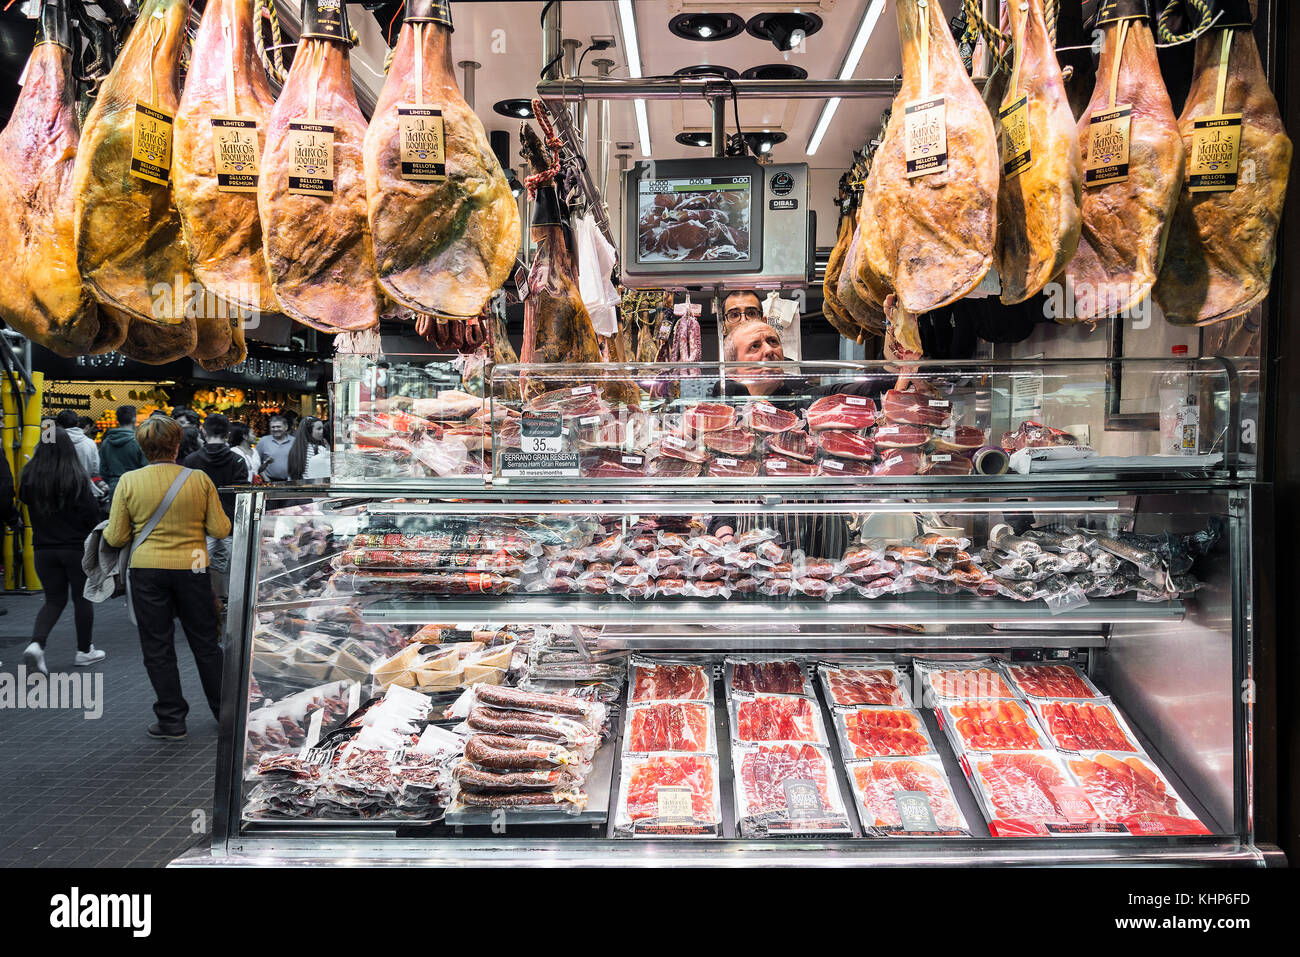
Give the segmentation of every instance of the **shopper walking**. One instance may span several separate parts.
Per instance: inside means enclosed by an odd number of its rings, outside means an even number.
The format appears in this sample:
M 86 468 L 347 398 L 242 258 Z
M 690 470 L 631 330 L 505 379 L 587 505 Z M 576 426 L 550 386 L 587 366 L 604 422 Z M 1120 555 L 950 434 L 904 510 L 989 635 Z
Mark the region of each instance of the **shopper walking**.
M 260 473 L 266 481 L 287 481 L 289 476 L 288 469 L 288 456 L 295 440 L 289 432 L 288 421 L 284 415 L 276 414 L 271 417 L 269 423 L 270 432 L 257 443 L 256 450 L 261 459 Z
M 330 447 L 325 432 L 325 424 L 318 418 L 307 416 L 302 421 L 288 454 L 287 471 L 291 481 L 301 481 L 307 478 L 329 478 Z
M 65 609 L 71 593 L 78 649 L 74 660 L 77 666 L 89 666 L 107 657 L 104 651 L 93 648 L 92 637 L 94 617 L 93 604 L 82 595 L 87 577 L 81 566 L 83 543 L 100 520 L 98 505 L 72 440 L 65 429 L 56 427 L 51 441 L 40 441 L 33 456 L 20 473 L 19 498 L 27 507 L 33 533 L 34 566 L 44 592 L 44 603 L 37 614 L 32 640 L 23 653 L 28 668 L 48 675 L 45 653 L 49 635 Z
M 89 485 L 92 478 L 100 474 L 99 450 L 95 442 L 85 435 L 79 424 L 80 418 L 74 410 L 63 409 L 55 419 L 55 425 L 65 431 L 72 442 Z
M 207 537 L 225 538 L 231 534 L 231 524 L 221 506 L 216 488 L 206 474 L 174 465 L 183 434 L 181 426 L 167 416 L 149 417 L 137 430 L 137 439 L 151 466 L 127 474 L 121 478 L 104 538 L 111 547 L 125 547 L 136 542 L 129 563 L 129 593 L 140 636 L 145 666 L 157 698 L 154 708 L 158 721 L 146 730 L 151 737 L 170 740 L 184 739 L 189 706 L 184 697 L 177 662 L 174 637 L 174 620 L 179 618 L 195 660 L 207 702 L 215 718 L 219 714 L 222 655 L 208 566 Z M 162 516 L 146 539 L 137 541 L 144 527 L 159 510 Z
M 242 457 L 247 464 L 248 472 L 245 481 L 252 483 L 255 475 L 260 472 L 261 464 L 261 458 L 255 447 L 254 438 L 251 427 L 245 423 L 231 423 L 231 428 L 229 441 L 231 450 Z
M 246 483 L 248 470 L 246 461 L 228 446 L 230 427 L 229 419 L 219 412 L 207 415 L 203 425 L 205 444 L 201 449 L 188 455 L 183 463 L 185 467 L 201 471 L 209 477 L 215 486 L 220 487 Z M 223 607 L 228 597 L 228 582 L 231 539 L 229 535 L 225 537 L 207 536 L 206 541 L 214 590 Z M 220 502 L 227 518 L 234 522 L 235 493 L 219 493 Z
M 135 427 L 137 412 L 136 406 L 124 405 L 116 409 L 117 426 L 106 431 L 99 448 L 101 477 L 108 483 L 110 494 L 114 491 L 122 475 L 137 468 L 143 468 L 149 464 L 135 437 Z

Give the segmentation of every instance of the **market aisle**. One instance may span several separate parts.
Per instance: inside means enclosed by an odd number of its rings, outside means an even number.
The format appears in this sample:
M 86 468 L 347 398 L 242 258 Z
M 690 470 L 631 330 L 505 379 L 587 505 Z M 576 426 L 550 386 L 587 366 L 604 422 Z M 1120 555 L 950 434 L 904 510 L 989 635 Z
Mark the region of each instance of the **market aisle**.
M 87 717 L 84 698 L 77 708 L 15 709 L 6 700 L 0 710 L 0 866 L 162 866 L 196 843 L 205 840 L 210 827 L 217 728 L 203 704 L 197 673 L 180 629 L 177 653 L 186 694 L 191 703 L 189 737 L 183 742 L 158 742 L 144 735 L 152 719 L 152 694 L 142 662 L 138 638 L 121 599 L 96 606 L 95 645 L 109 653 L 105 661 L 92 668 L 74 668 L 71 607 L 55 627 L 47 659 L 51 674 L 102 675 L 101 694 L 91 677 L 89 701 L 103 708 L 100 718 Z M 39 596 L 0 594 L 0 606 L 9 610 L 0 619 L 0 679 L 11 688 L 40 603 Z

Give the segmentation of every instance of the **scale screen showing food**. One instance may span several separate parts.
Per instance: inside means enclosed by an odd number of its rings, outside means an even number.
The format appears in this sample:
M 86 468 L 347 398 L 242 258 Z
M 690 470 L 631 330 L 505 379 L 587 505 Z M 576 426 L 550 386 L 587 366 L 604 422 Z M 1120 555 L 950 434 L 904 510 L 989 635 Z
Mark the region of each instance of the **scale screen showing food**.
M 681 262 L 746 262 L 751 260 L 751 209 L 754 177 L 748 175 L 643 179 L 638 182 L 637 227 L 637 261 L 642 264 Z

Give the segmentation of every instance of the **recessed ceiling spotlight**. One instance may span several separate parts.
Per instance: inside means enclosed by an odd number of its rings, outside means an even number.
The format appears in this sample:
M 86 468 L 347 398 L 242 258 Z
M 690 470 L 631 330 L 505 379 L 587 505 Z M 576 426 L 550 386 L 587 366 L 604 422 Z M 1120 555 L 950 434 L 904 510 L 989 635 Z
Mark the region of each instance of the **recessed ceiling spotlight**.
M 712 137 L 710 132 L 704 131 L 697 131 L 695 132 L 683 132 L 678 134 L 675 138 L 678 143 L 683 145 L 703 148 L 712 146 Z
M 770 80 L 802 80 L 808 77 L 807 71 L 792 64 L 778 63 L 776 64 L 768 64 L 752 67 L 744 71 L 741 75 L 743 79 Z
M 745 28 L 745 20 L 734 13 L 683 13 L 675 16 L 669 21 L 669 29 L 675 35 L 689 40 L 710 42 L 727 39 L 739 35 Z
M 795 49 L 809 36 L 821 29 L 823 20 L 815 14 L 791 12 L 761 13 L 750 19 L 746 25 L 747 32 L 751 35 L 772 42 L 777 49 L 783 52 Z
M 507 99 L 499 101 L 493 104 L 494 111 L 501 115 L 518 119 L 529 119 L 534 117 L 531 101 L 525 98 L 518 99 Z
M 727 79 L 737 79 L 740 75 L 738 71 L 731 67 L 709 64 L 699 64 L 681 68 L 675 71 L 674 75 L 690 77 L 719 77 Z

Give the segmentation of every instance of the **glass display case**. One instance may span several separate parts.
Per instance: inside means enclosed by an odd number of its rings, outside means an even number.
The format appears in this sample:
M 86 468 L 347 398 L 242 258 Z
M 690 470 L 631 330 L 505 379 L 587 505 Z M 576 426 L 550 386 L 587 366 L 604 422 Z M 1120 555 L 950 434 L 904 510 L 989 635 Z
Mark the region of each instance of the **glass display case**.
M 1254 372 L 1225 359 L 1093 360 L 1018 360 L 994 363 L 929 362 L 914 367 L 874 362 L 496 366 L 487 375 L 470 357 L 348 356 L 336 359 L 334 486 L 360 488 L 375 479 L 488 487 L 581 478 L 609 485 L 750 484 L 801 485 L 811 478 L 834 484 L 968 481 L 977 476 L 1002 476 L 1005 482 L 1039 482 L 1063 475 L 1247 477 L 1253 469 L 1253 430 L 1241 431 L 1243 396 L 1252 389 Z
M 1112 471 L 1007 475 L 791 482 L 758 476 L 608 489 L 601 478 L 512 477 L 505 487 L 412 488 L 409 480 L 308 494 L 307 488 L 261 490 L 240 495 L 218 785 L 213 847 L 186 862 L 354 860 L 590 863 L 653 860 L 898 864 L 977 862 L 1263 863 L 1275 852 L 1255 835 L 1255 774 L 1264 739 L 1253 721 L 1259 693 L 1269 696 L 1252 609 L 1253 523 L 1268 494 L 1233 474 L 1231 369 L 1206 369 L 1206 422 L 1224 418 L 1220 460 L 1132 478 Z M 948 426 L 1006 430 L 996 387 Z M 1042 408 L 1061 402 L 1071 379 L 1045 376 Z M 1077 429 L 1087 405 L 1068 418 L 1041 416 Z

